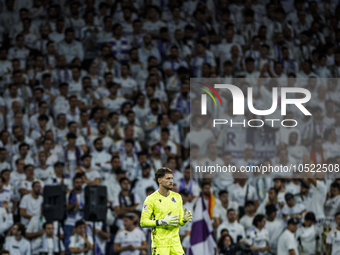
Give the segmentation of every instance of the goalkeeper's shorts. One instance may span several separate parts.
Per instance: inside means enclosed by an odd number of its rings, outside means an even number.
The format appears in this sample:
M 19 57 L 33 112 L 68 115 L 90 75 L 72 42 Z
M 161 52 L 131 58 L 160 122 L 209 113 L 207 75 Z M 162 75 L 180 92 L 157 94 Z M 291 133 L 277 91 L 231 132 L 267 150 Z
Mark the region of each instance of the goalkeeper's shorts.
M 185 254 L 181 245 L 175 245 L 177 246 L 161 247 L 152 247 L 152 255 L 185 255 Z

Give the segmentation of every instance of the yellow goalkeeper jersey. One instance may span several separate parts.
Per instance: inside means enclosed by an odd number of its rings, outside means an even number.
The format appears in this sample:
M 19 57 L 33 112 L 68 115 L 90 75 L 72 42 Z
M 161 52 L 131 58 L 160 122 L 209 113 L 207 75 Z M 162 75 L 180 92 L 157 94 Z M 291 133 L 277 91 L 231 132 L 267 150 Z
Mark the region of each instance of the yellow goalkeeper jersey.
M 183 226 L 187 222 L 183 222 L 183 217 L 182 198 L 180 194 L 170 191 L 170 193 L 166 198 L 157 191 L 147 197 L 143 205 L 140 223 L 141 227 L 151 227 L 152 247 L 165 247 L 181 245 L 179 234 L 179 226 Z M 156 221 L 164 218 L 164 217 L 171 212 L 171 215 L 178 215 L 179 217 L 179 225 L 175 226 L 157 226 Z

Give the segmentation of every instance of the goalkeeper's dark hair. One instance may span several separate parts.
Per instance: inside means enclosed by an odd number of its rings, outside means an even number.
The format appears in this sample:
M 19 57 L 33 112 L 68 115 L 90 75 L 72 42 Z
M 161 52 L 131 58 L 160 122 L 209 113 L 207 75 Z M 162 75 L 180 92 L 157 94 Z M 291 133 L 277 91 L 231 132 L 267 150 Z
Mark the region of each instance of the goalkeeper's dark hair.
M 155 178 L 158 185 L 159 185 L 158 180 L 159 178 L 163 178 L 165 175 L 166 174 L 173 174 L 172 170 L 166 167 L 162 167 L 158 169 L 155 174 Z

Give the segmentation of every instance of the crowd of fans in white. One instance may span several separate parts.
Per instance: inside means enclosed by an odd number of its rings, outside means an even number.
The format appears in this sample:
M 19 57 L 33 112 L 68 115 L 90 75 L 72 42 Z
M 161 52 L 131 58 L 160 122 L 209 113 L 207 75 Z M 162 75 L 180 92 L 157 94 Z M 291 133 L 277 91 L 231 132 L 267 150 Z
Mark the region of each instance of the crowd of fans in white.
M 287 165 L 291 163 L 340 164 L 340 88 L 336 79 L 322 80 L 318 78 L 340 78 L 340 7 L 337 0 L 313 1 L 295 0 L 159 0 L 73 0 L 1 0 L 0 6 L 0 240 L 1 254 L 21 255 L 62 254 L 92 254 L 92 247 L 96 244 L 95 254 L 113 254 L 130 255 L 149 254 L 150 230 L 140 228 L 139 220 L 142 204 L 147 195 L 158 189 L 153 172 L 164 165 L 174 172 L 174 190 L 182 195 L 184 207 L 191 211 L 200 192 L 208 206 L 212 206 L 210 213 L 220 254 L 306 254 L 340 254 L 340 179 L 327 178 L 323 175 L 307 175 L 292 179 L 255 177 L 251 178 L 210 178 L 198 181 L 191 178 L 190 159 L 201 164 L 239 165 L 272 164 Z M 307 105 L 313 116 L 295 116 L 293 110 L 287 113 L 286 119 L 299 118 L 298 128 L 278 129 L 276 143 L 276 157 L 259 161 L 253 156 L 256 151 L 250 144 L 243 147 L 241 158 L 236 159 L 217 142 L 218 135 L 210 131 L 196 99 L 190 106 L 190 78 L 218 78 L 231 84 L 235 78 L 245 78 L 240 86 L 244 92 L 249 85 L 258 88 L 256 102 L 266 101 L 269 87 L 247 83 L 247 78 L 275 78 L 278 86 L 294 86 L 294 78 L 305 78 L 305 87 L 312 92 L 313 98 Z M 60 229 L 57 222 L 47 222 L 42 212 L 44 185 L 67 185 L 67 216 Z M 83 221 L 84 189 L 85 185 L 106 185 L 108 208 L 106 221 L 94 223 Z M 191 225 L 180 227 L 184 250 L 188 249 Z M 233 118 L 230 98 L 226 94 L 228 108 L 226 114 Z M 94 226 L 96 230 L 95 240 L 91 239 Z M 211 205 L 215 195 L 216 205 Z

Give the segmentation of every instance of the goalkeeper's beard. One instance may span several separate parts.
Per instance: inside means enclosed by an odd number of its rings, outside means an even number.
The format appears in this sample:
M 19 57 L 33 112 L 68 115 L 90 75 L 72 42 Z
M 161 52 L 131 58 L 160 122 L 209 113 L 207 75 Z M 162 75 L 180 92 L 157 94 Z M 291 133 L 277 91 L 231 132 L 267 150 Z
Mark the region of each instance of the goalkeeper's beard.
M 173 188 L 173 184 L 166 185 L 162 184 L 161 185 L 162 187 L 167 190 L 172 190 Z

